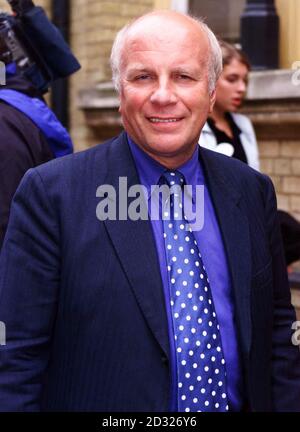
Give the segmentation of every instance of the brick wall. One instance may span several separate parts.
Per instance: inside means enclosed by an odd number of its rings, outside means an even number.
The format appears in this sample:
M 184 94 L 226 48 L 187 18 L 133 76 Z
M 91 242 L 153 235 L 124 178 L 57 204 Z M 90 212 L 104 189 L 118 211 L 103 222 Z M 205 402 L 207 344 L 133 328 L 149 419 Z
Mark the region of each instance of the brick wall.
M 261 170 L 272 178 L 277 193 L 278 207 L 292 213 L 300 222 L 300 141 L 260 141 L 259 147 L 261 158 Z

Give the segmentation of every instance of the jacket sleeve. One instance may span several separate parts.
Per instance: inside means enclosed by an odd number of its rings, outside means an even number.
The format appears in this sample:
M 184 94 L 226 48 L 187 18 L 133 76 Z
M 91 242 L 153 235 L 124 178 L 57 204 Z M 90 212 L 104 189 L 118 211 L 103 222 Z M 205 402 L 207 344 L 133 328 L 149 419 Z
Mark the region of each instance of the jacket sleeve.
M 48 147 L 47 141 L 37 127 L 21 113 L 6 104 L 0 103 L 0 250 L 4 237 L 8 221 L 11 202 L 14 194 L 23 176 L 28 169 L 50 160 L 52 156 L 51 152 Z
M 0 411 L 39 411 L 43 380 L 47 368 L 52 329 L 55 321 L 59 279 L 59 264 L 58 227 L 55 221 L 54 212 L 40 177 L 36 170 L 29 170 L 22 181 L 13 200 L 11 215 L 0 259 L 0 320 L 6 327 L 6 345 L 0 346 Z
M 276 202 L 275 192 L 271 181 L 267 178 L 266 205 L 266 218 L 272 258 L 273 282 L 273 299 L 274 307 L 273 324 L 272 347 L 272 387 L 273 411 L 300 411 L 300 355 L 299 346 L 293 345 L 292 338 L 292 324 L 296 321 L 296 317 L 294 309 L 291 305 L 291 298 L 288 280 L 279 224 L 277 219 Z

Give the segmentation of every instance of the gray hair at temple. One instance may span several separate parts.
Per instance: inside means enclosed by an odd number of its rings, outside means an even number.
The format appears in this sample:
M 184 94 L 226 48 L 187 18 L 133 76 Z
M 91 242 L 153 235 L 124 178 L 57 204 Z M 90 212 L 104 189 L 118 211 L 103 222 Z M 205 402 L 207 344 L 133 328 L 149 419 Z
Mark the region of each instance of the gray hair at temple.
M 217 81 L 222 71 L 222 52 L 218 40 L 214 34 L 201 18 L 196 17 L 186 14 L 182 14 L 194 21 L 207 36 L 211 48 L 208 69 L 208 83 L 209 93 L 211 94 L 215 89 Z M 112 47 L 110 62 L 112 73 L 112 79 L 116 90 L 119 94 L 121 85 L 120 84 L 121 64 L 122 52 L 128 32 L 139 18 L 136 18 L 121 29 L 117 34 Z

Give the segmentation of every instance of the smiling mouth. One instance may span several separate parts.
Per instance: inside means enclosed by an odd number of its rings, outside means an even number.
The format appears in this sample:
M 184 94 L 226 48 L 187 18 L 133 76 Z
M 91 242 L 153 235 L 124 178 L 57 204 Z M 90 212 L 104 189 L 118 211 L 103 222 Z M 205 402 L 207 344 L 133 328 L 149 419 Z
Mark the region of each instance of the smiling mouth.
M 180 118 L 161 118 L 151 117 L 147 119 L 152 123 L 175 123 L 180 121 L 182 119 Z

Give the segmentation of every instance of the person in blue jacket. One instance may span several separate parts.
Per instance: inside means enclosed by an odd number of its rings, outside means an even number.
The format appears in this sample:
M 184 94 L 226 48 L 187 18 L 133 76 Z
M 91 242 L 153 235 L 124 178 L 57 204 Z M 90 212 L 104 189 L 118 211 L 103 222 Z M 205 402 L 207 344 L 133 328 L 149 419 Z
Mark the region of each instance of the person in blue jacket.
M 0 86 L 0 249 L 4 238 L 9 217 L 11 201 L 16 190 L 23 176 L 27 170 L 46 162 L 54 158 L 63 156 L 73 152 L 73 145 L 69 134 L 47 105 L 43 97 L 54 80 L 67 76 L 77 70 L 80 66 L 55 26 L 49 21 L 42 8 L 34 6 L 31 0 L 10 2 L 15 15 L 0 13 L 0 60 L 5 67 L 5 83 Z

